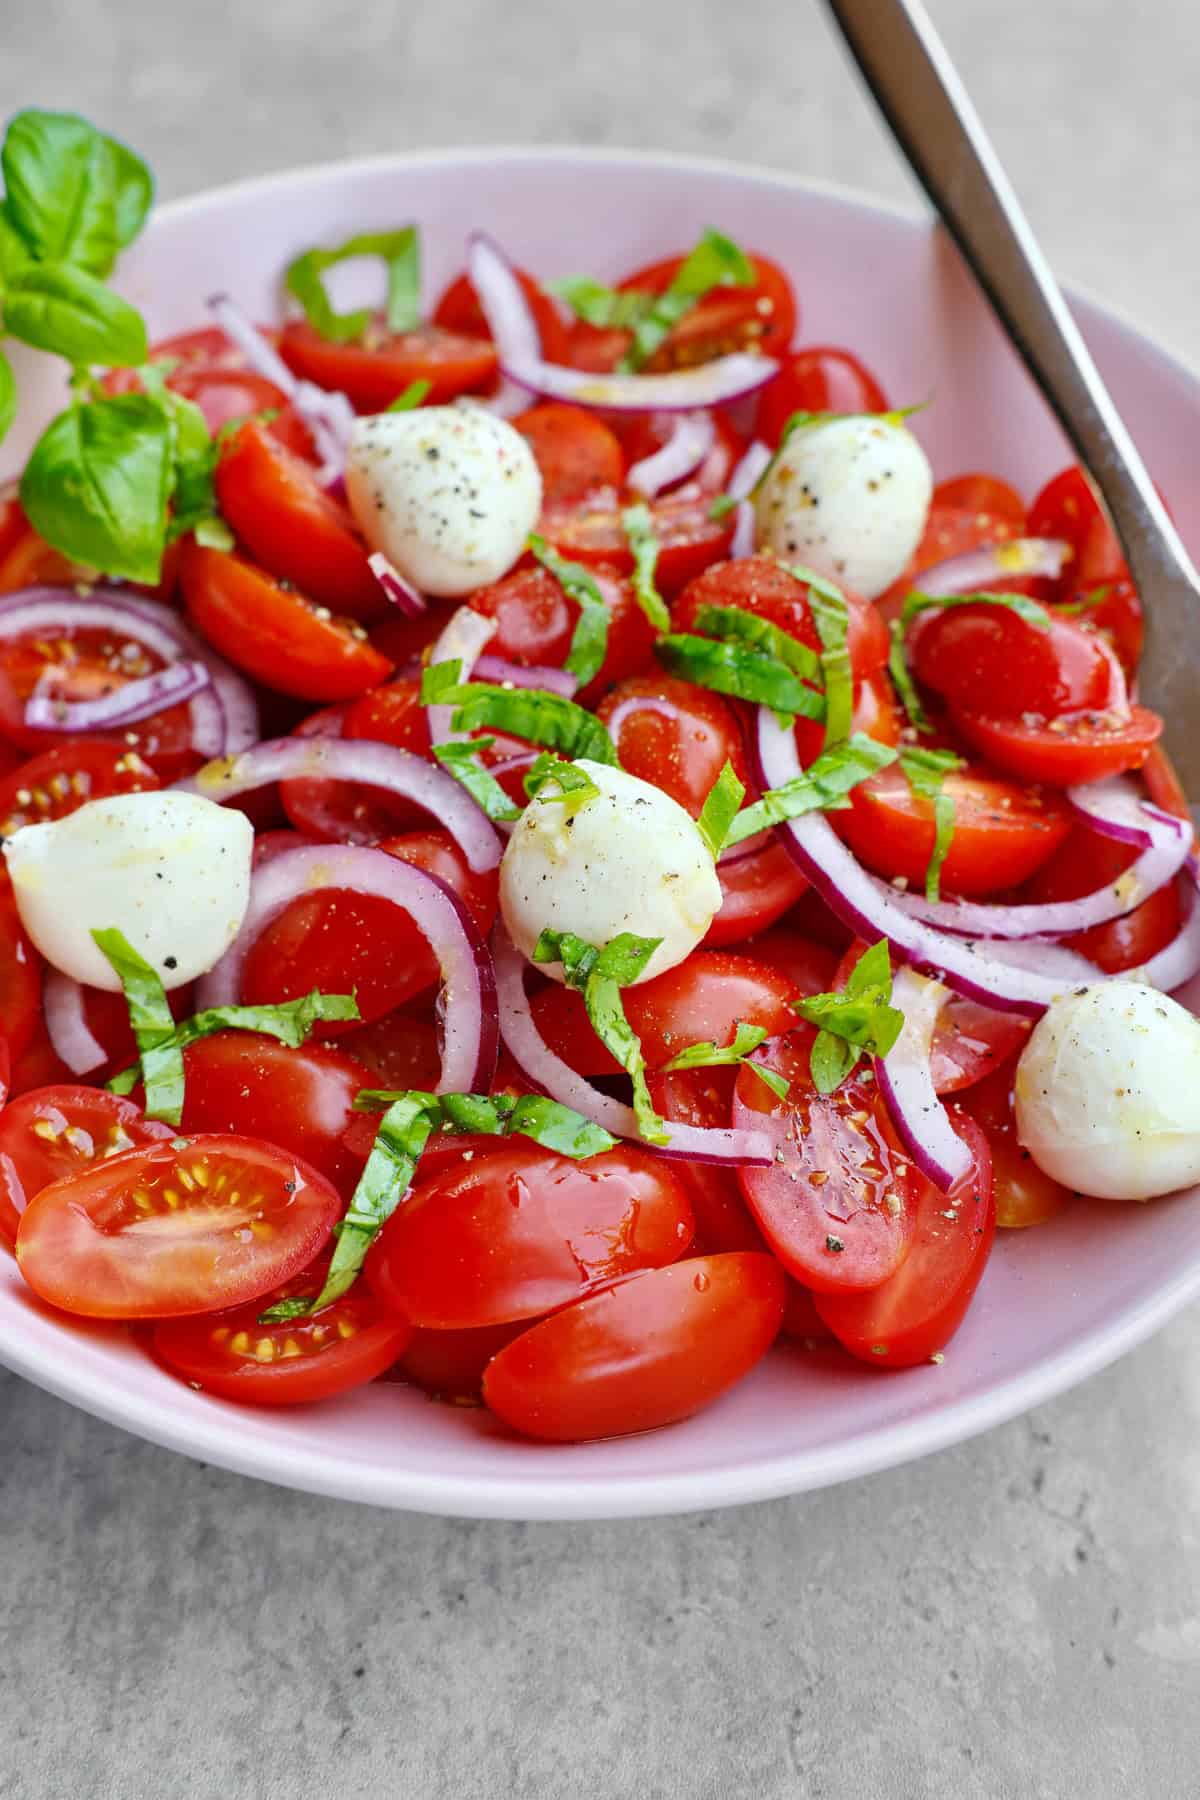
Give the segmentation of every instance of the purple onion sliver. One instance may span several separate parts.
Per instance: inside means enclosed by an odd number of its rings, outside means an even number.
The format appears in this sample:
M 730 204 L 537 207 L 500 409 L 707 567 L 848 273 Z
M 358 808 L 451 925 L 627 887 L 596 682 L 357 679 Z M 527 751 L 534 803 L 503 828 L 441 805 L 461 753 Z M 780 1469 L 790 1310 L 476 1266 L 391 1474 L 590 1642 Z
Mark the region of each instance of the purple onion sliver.
M 755 550 L 755 533 L 756 519 L 754 506 L 750 500 L 744 499 L 738 502 L 734 510 L 735 516 L 733 533 L 729 548 L 729 557 L 734 560 L 752 556 Z
M 428 603 L 415 587 L 404 578 L 387 557 L 380 552 L 373 552 L 368 559 L 369 565 L 387 599 L 408 617 L 419 618 L 428 611 Z
M 567 699 L 573 698 L 579 687 L 578 678 L 566 669 L 537 665 L 519 665 L 504 659 L 484 654 L 479 657 L 474 666 L 472 678 L 496 685 L 505 685 L 549 692 Z
M 947 598 L 995 588 L 998 581 L 1039 576 L 1057 579 L 1071 553 L 1071 548 L 1064 540 L 1037 538 L 1014 538 L 1008 542 L 975 550 L 947 559 L 921 571 L 914 579 L 913 586 L 931 596 Z
M 756 439 L 750 444 L 733 470 L 726 485 L 727 496 L 736 501 L 748 500 L 765 473 L 772 459 L 772 452 L 762 441 Z
M 463 605 L 454 612 L 430 651 L 430 665 L 455 660 L 461 663 L 460 681 L 465 682 L 470 679 L 478 659 L 498 629 L 497 622 Z M 430 705 L 426 710 L 431 746 L 449 742 L 462 735 L 454 733 L 450 723 L 454 709 L 446 705 Z
M 900 1137 L 918 1169 L 945 1193 L 972 1170 L 972 1158 L 966 1143 L 955 1133 L 944 1105 L 934 1089 L 931 1065 L 931 1047 L 939 1013 L 950 996 L 947 987 L 902 968 L 894 978 L 892 1002 L 904 1014 L 904 1027 L 888 1056 L 874 1059 L 875 1077 Z
M 53 699 L 49 693 L 35 691 L 26 702 L 24 722 L 27 727 L 50 732 L 75 733 L 112 729 L 134 724 L 170 706 L 184 703 L 210 685 L 209 671 L 201 662 L 185 661 L 170 664 L 148 676 L 136 679 L 95 698 L 75 702 Z
M 632 465 L 628 471 L 627 485 L 645 498 L 652 498 L 688 477 L 698 468 L 710 451 L 715 440 L 715 426 L 710 412 L 678 414 L 672 421 L 669 438 L 657 450 Z
M 103 1066 L 109 1059 L 109 1054 L 92 1033 L 85 1014 L 85 990 L 81 985 L 51 965 L 47 965 L 43 986 L 43 1011 L 47 1034 L 53 1051 L 72 1073 L 78 1076 L 86 1075 Z

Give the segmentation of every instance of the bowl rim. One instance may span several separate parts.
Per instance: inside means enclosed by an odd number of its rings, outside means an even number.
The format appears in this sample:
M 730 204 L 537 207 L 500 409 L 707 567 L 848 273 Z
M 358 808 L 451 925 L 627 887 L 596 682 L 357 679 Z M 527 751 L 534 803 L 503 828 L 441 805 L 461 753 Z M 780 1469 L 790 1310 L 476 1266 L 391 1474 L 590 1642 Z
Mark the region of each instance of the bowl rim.
M 218 1404 L 183 1423 L 167 1397 L 130 1396 L 109 1374 L 88 1369 L 64 1379 L 30 1339 L 0 1323 L 0 1362 L 35 1385 L 123 1429 L 185 1455 L 255 1478 L 318 1495 L 444 1516 L 547 1520 L 652 1517 L 764 1501 L 840 1483 L 908 1462 L 980 1434 L 1065 1391 L 1139 1345 L 1200 1295 L 1200 1257 L 1118 1316 L 1095 1326 L 1026 1372 L 1000 1379 L 988 1390 L 826 1447 L 773 1455 L 715 1470 L 565 1477 L 454 1474 L 334 1461 L 302 1442 L 255 1442 L 242 1410 Z M 801 192 L 912 228 L 941 229 L 932 213 L 836 181 L 807 177 L 765 165 L 684 152 L 599 146 L 497 144 L 442 147 L 332 159 L 255 174 L 156 204 L 151 222 L 201 216 L 237 198 L 301 187 L 334 174 L 351 181 L 390 170 L 514 161 L 637 166 L 712 174 Z M 1200 373 L 1173 349 L 1152 338 L 1122 310 L 1073 283 L 1065 293 L 1136 338 L 1139 349 L 1200 390 Z

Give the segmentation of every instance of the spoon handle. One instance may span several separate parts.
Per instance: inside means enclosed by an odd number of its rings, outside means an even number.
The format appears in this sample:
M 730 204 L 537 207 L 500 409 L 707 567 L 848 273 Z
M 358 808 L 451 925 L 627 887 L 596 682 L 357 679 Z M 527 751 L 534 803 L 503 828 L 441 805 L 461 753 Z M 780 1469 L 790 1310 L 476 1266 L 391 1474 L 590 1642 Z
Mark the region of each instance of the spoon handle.
M 1154 624 L 1149 651 L 1155 666 L 1144 675 L 1160 705 L 1169 687 L 1167 657 L 1188 659 L 1188 642 L 1200 629 L 1195 597 L 1198 576 L 1102 380 L 963 85 L 919 0 L 826 0 L 882 112 L 914 170 L 1104 499 Z

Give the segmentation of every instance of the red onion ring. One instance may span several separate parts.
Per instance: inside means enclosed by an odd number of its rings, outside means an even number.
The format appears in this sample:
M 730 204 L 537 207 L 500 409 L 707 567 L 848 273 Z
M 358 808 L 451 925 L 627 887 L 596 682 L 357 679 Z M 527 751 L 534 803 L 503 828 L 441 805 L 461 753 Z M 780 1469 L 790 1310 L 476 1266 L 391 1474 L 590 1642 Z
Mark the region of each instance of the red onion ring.
M 1015 538 L 1007 542 L 978 549 L 947 559 L 921 571 L 913 580 L 912 586 L 931 596 L 948 597 L 995 588 L 998 581 L 1035 576 L 1057 578 L 1073 552 L 1064 540 L 1039 538 Z
M 973 1163 L 968 1148 L 952 1127 L 946 1108 L 936 1093 L 932 1079 L 931 1048 L 938 1017 L 950 995 L 946 986 L 903 968 L 894 975 L 892 1002 L 904 1015 L 904 1027 L 888 1056 L 874 1059 L 875 1077 L 897 1130 L 913 1162 L 933 1184 L 946 1193 L 969 1173 Z
M 219 327 L 243 354 L 251 368 L 280 388 L 311 432 L 322 461 L 320 478 L 328 485 L 344 470 L 345 455 L 356 414 L 346 394 L 333 390 L 326 390 L 296 377 L 275 348 L 226 293 L 210 296 L 207 305 Z
M 43 1011 L 47 1034 L 54 1052 L 74 1075 L 85 1075 L 104 1065 L 109 1060 L 108 1053 L 92 1033 L 85 1014 L 85 990 L 83 986 L 51 965 L 47 965 L 43 983 Z
M 579 687 L 578 678 L 565 669 L 539 665 L 521 665 L 485 654 L 479 657 L 474 666 L 471 678 L 497 685 L 505 685 L 549 692 L 567 699 L 572 699 Z
M 377 788 L 402 796 L 429 811 L 455 841 L 473 871 L 482 872 L 498 866 L 502 846 L 493 826 L 462 787 L 446 772 L 417 755 L 381 741 L 313 736 L 268 740 L 232 758 L 218 758 L 174 786 L 223 804 L 270 783 L 294 780 L 340 780 Z
M 436 877 L 379 849 L 339 845 L 322 845 L 283 851 L 252 874 L 249 908 L 237 938 L 218 964 L 199 983 L 196 996 L 197 1010 L 238 1003 L 246 958 L 258 937 L 294 899 L 315 892 L 337 889 L 389 900 L 408 915 L 431 947 L 442 974 L 440 1015 L 442 1067 L 437 1092 L 488 1092 L 495 1073 L 498 1051 L 496 989 L 490 956 L 469 913 L 457 895 Z
M 211 685 L 209 671 L 201 662 L 183 661 L 170 664 L 148 676 L 127 683 L 95 699 L 73 702 L 54 700 L 48 693 L 35 690 L 25 705 L 24 723 L 29 728 L 62 733 L 84 733 L 131 725 L 166 708 L 189 700 Z
M 406 616 L 414 618 L 421 617 L 428 609 L 428 602 L 413 585 L 406 580 L 382 552 L 373 552 L 368 558 L 368 563 L 386 597 Z
M 526 962 L 498 920 L 492 941 L 501 1035 L 506 1046 L 528 1079 L 553 1099 L 574 1109 L 587 1119 L 649 1151 L 668 1157 L 727 1166 L 770 1165 L 770 1141 L 759 1131 L 700 1127 L 665 1121 L 670 1142 L 663 1146 L 649 1145 L 641 1138 L 633 1109 L 592 1087 L 549 1048 L 538 1030 L 525 992 Z
M 208 669 L 212 686 L 224 716 L 225 735 L 221 754 L 235 754 L 259 742 L 260 728 L 258 705 L 253 688 L 244 676 L 227 662 L 202 638 L 187 625 L 173 609 L 158 602 L 138 597 L 124 602 L 128 609 L 168 631 L 175 637 L 181 654 L 201 663 Z
M 460 682 L 469 680 L 478 659 L 498 629 L 497 622 L 464 605 L 456 609 L 434 644 L 430 654 L 430 666 L 457 659 L 461 663 Z M 426 708 L 431 744 L 435 746 L 463 738 L 466 734 L 454 732 L 450 722 L 455 708 L 445 705 L 433 705 Z
M 736 560 L 754 555 L 756 519 L 754 506 L 748 498 L 738 502 L 734 510 L 734 528 L 729 549 L 730 560 Z
M 726 486 L 727 496 L 736 501 L 748 500 L 766 472 L 772 460 L 773 453 L 763 441 L 755 439 L 748 447 L 732 471 Z
M 678 414 L 672 421 L 669 437 L 656 451 L 633 464 L 628 470 L 627 485 L 635 492 L 647 498 L 653 498 L 667 488 L 685 480 L 698 468 L 708 454 L 715 440 L 715 427 L 711 414 L 704 412 Z
M 468 242 L 467 269 L 497 349 L 502 374 L 518 387 L 552 398 L 617 412 L 692 411 L 730 402 L 763 387 L 779 370 L 776 360 L 749 352 L 735 353 L 692 368 L 660 374 L 601 375 L 543 361 L 535 320 L 509 259 L 487 235 L 476 232 Z
M 1069 790 L 1067 799 L 1080 817 L 1102 834 L 1142 850 L 1136 862 L 1106 886 L 1071 902 L 1008 905 L 960 900 L 928 901 L 923 895 L 899 892 L 883 883 L 876 883 L 901 912 L 949 933 L 987 938 L 1024 939 L 1070 935 L 1127 915 L 1176 876 L 1188 861 L 1194 834 L 1189 823 L 1162 811 L 1144 799 L 1130 781 L 1118 778 Z
M 1138 981 L 1170 993 L 1190 982 L 1200 971 L 1200 903 L 1190 883 L 1182 889 L 1186 914 L 1184 922 L 1177 936 L 1143 966 L 1122 974 L 1119 979 Z

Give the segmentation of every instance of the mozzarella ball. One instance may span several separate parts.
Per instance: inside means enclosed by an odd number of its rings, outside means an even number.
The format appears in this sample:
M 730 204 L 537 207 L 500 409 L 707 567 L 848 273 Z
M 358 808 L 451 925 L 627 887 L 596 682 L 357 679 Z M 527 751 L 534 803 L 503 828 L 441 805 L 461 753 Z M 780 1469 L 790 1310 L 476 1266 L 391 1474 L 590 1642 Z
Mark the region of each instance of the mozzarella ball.
M 542 930 L 568 931 L 601 948 L 623 932 L 662 940 L 638 979 L 639 983 L 681 963 L 703 938 L 723 900 L 713 858 L 690 815 L 668 794 L 620 769 L 582 759 L 575 764 L 589 775 L 600 792 L 572 810 L 553 786 L 544 788 L 528 805 L 512 833 L 501 864 L 499 897 L 502 914 L 514 942 L 529 958 Z M 544 964 L 544 972 L 561 981 L 561 964 Z
M 1020 1058 L 1014 1083 L 1018 1139 L 1045 1173 L 1076 1191 L 1107 1199 L 1144 1200 L 1200 1182 L 1200 1022 L 1167 995 L 1136 982 L 1116 980 L 1076 991 L 1054 1002 L 1039 1021 Z
M 168 990 L 182 986 L 215 966 L 237 935 L 248 907 L 254 832 L 247 816 L 189 792 L 166 791 L 133 793 L 94 800 L 60 821 L 25 825 L 4 842 L 4 852 L 21 921 L 36 947 L 54 967 L 81 983 L 119 992 L 121 980 L 90 934 L 96 929 L 117 928 L 157 972 Z
M 419 589 L 437 596 L 461 596 L 501 578 L 519 558 L 541 511 L 542 485 L 538 466 L 527 440 L 506 421 L 475 405 L 420 408 L 404 413 L 374 415 L 356 420 L 349 447 L 345 480 L 351 508 L 368 542 Z
M 932 473 L 923 449 L 903 424 L 882 416 L 844 416 L 795 429 L 784 444 L 756 499 L 757 545 L 783 560 L 799 563 L 871 600 L 879 596 L 904 572 L 923 534 L 932 494 Z

